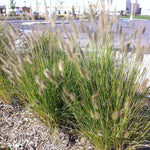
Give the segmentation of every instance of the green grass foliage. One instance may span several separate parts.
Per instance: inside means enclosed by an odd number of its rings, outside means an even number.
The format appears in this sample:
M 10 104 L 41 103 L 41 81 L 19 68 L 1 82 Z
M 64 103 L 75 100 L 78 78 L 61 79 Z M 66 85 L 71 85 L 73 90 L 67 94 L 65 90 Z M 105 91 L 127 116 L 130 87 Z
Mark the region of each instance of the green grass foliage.
M 0 58 L 1 62 L 1 68 L 3 72 L 0 76 L 0 85 L 5 87 L 7 91 L 13 92 L 22 103 L 40 119 L 46 123 L 52 126 L 66 127 L 72 129 L 82 136 L 86 137 L 98 150 L 115 150 L 134 149 L 142 147 L 150 146 L 150 126 L 149 117 L 150 111 L 148 97 L 149 91 L 148 82 L 149 78 L 146 77 L 146 68 L 142 69 L 142 63 L 144 54 L 149 50 L 147 45 L 141 47 L 141 35 L 145 32 L 145 28 L 138 28 L 134 34 L 131 27 L 131 31 L 128 36 L 119 25 L 117 17 L 111 18 L 103 13 L 100 15 L 99 20 L 95 19 L 91 9 L 91 17 L 88 21 L 80 20 L 79 24 L 75 24 L 74 20 L 71 20 L 68 28 L 62 20 L 62 28 L 55 27 L 55 23 L 52 21 L 50 30 L 38 24 L 36 29 L 32 28 L 32 33 L 27 35 L 26 33 L 20 34 L 12 25 L 8 25 L 8 29 L 5 33 L 8 43 L 1 36 L 1 41 L 4 46 L 6 55 L 1 54 Z M 86 35 L 87 37 L 83 47 L 81 43 L 80 35 Z M 90 22 L 95 29 L 94 33 L 89 27 Z M 133 47 L 132 52 L 128 52 L 130 47 Z M 116 46 L 116 40 L 119 40 L 118 44 Z M 134 42 L 130 41 L 134 38 Z M 5 90 L 1 88 L 0 91 Z M 64 33 L 66 38 L 64 38 Z

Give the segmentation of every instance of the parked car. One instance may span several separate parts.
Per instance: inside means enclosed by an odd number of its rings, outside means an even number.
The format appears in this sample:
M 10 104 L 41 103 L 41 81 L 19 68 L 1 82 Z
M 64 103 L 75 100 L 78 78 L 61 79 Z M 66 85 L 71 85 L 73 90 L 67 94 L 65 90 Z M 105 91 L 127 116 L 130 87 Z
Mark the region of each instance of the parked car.
M 109 11 L 109 15 L 112 16 L 116 15 L 114 16 L 120 16 L 120 11 L 115 11 L 117 12 L 113 11 Z M 97 13 L 97 17 L 99 18 L 100 14 L 101 13 Z M 106 11 L 105 14 L 106 16 L 108 13 L 108 11 Z
M 39 17 L 39 12 L 33 12 L 33 15 L 35 19 L 38 19 Z

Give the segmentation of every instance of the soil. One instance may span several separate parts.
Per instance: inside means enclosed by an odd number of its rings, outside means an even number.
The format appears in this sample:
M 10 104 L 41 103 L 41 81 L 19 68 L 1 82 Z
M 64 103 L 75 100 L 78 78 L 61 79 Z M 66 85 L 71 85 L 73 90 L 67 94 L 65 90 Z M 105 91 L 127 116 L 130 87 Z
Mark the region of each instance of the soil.
M 14 106 L 3 103 L 5 102 L 0 101 L 0 150 L 9 150 L 7 149 L 16 150 L 94 150 L 94 147 L 88 142 L 82 138 L 76 136 L 70 135 L 61 131 L 56 130 L 55 132 L 37 119 L 34 115 L 27 110 L 23 109 L 22 109 L 18 106 Z

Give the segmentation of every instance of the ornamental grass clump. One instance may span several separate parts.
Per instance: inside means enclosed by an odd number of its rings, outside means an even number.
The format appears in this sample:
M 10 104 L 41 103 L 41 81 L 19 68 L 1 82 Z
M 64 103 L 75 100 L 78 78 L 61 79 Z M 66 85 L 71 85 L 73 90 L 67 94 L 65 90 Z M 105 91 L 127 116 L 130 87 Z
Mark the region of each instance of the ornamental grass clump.
M 63 51 L 59 50 L 59 46 L 58 41 L 57 34 L 52 31 L 48 31 L 47 29 L 42 31 L 38 25 L 38 29 L 43 33 L 39 34 L 37 30 L 36 33 L 33 29 L 31 34 L 28 36 L 23 33 L 23 38 L 18 34 L 22 43 L 22 47 L 19 48 L 13 43 L 11 43 L 14 40 L 9 41 L 13 46 L 13 49 L 5 49 L 9 56 L 8 60 L 5 59 L 6 62 L 2 64 L 2 69 L 5 73 L 10 81 L 15 85 L 17 84 L 15 91 L 21 101 L 43 121 L 53 126 L 58 125 L 67 124 L 67 114 L 71 119 L 72 115 L 67 109 L 65 104 L 61 98 L 61 94 L 63 82 L 63 61 L 67 61 L 67 57 L 65 55 Z M 9 39 L 14 39 L 13 35 L 9 34 Z
M 139 148 L 150 147 L 150 126 L 149 113 L 150 115 L 149 101 L 147 97 L 149 94 L 149 77 L 146 73 L 149 73 L 149 68 L 145 74 L 145 67 L 143 70 L 143 58 L 149 50 L 148 44 L 144 46 L 141 45 L 141 39 L 145 28 L 140 28 L 134 33 L 131 29 L 130 34 L 122 31 L 122 27 L 119 27 L 118 19 L 116 17 L 110 18 L 109 14 L 101 13 L 99 22 L 101 23 L 96 26 L 96 33 L 92 34 L 87 24 L 83 27 L 87 33 L 88 43 L 84 51 L 85 57 L 70 60 L 75 66 L 75 73 L 72 75 L 76 83 L 78 91 L 67 86 L 63 88 L 63 98 L 73 114 L 77 122 L 77 126 L 78 132 L 89 140 L 100 150 L 114 150 L 135 149 Z M 79 44 L 77 40 L 73 41 L 69 40 L 68 44 L 74 45 L 74 43 Z M 132 52 L 129 52 L 130 47 L 133 47 Z M 79 36 L 74 33 L 76 38 Z M 115 44 L 117 40 L 118 45 Z M 92 24 L 96 20 L 93 20 Z
M 32 32 L 29 34 L 15 32 L 13 27 L 9 24 L 9 32 L 7 31 L 6 36 L 8 43 L 1 39 L 5 47 L 5 51 L 8 57 L 6 58 L 3 54 L 0 58 L 2 64 L 1 68 L 4 72 L 8 80 L 15 86 L 14 91 L 29 110 L 33 112 L 38 117 L 47 124 L 53 126 L 66 127 L 72 129 L 80 135 L 84 137 L 94 144 L 97 149 L 102 150 L 116 150 L 133 149 L 146 147 L 150 147 L 150 128 L 149 117 L 150 111 L 148 98 L 149 92 L 149 78 L 148 74 L 149 70 L 147 66 L 143 67 L 143 60 L 149 49 L 149 45 L 141 46 L 141 40 L 146 28 L 141 27 L 134 32 L 132 31 L 133 23 L 128 34 L 122 26 L 120 26 L 118 18 L 115 15 L 110 18 L 109 11 L 106 14 L 103 7 L 98 20 L 95 16 L 93 10 L 91 10 L 91 16 L 86 20 L 81 19 L 78 24 L 72 19 L 69 26 L 62 19 L 62 25 L 59 29 L 53 21 L 50 29 L 38 24 L 35 28 L 31 27 Z M 80 40 L 84 37 L 86 37 L 84 41 Z M 128 51 L 132 48 L 132 52 Z
M 3 64 L 6 64 L 6 60 L 8 57 L 8 56 L 5 50 L 4 49 L 5 45 L 3 41 L 7 42 L 7 38 L 5 33 L 6 29 L 3 27 L 4 25 L 3 21 L 1 24 L 0 22 L 0 39 L 1 37 L 2 41 L 0 41 L 0 98 L 3 102 L 7 103 L 11 103 L 11 99 L 16 99 L 17 97 L 17 96 L 14 91 L 14 85 L 12 84 L 11 83 L 7 77 L 7 74 L 6 76 L 5 72 L 9 72 L 10 74 L 10 70 L 6 67 L 3 66 Z

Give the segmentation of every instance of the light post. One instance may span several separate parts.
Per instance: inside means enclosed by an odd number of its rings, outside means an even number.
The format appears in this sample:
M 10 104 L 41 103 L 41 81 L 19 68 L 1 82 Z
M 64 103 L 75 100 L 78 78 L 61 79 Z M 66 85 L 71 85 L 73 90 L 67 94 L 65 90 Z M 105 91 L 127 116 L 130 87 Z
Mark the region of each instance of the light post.
M 130 20 L 133 20 L 133 8 L 135 1 L 136 0 L 131 0 L 132 5 L 131 8 L 131 13 Z
M 24 1 L 24 7 L 26 7 L 26 1 Z
M 51 10 L 52 5 L 51 0 L 50 1 L 50 8 L 49 6 L 50 12 L 50 21 L 52 18 L 52 11 L 51 13 L 52 9 Z

